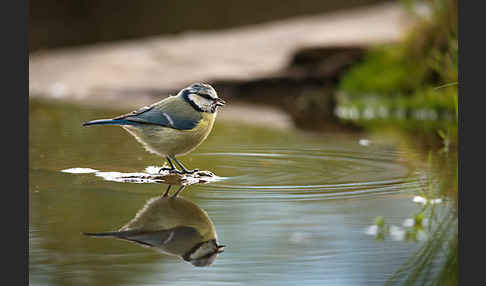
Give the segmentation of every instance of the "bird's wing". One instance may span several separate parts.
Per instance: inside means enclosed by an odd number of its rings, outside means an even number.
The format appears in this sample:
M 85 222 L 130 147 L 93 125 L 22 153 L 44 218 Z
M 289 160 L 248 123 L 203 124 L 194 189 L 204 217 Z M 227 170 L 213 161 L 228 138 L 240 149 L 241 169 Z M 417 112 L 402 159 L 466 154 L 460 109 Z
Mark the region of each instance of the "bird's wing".
M 166 230 L 152 231 L 142 231 L 138 233 L 132 233 L 128 236 L 120 237 L 134 242 L 150 246 L 157 246 L 166 245 L 173 242 L 183 240 L 188 237 L 193 237 L 195 236 L 200 237 L 199 232 L 195 228 L 186 226 L 180 226 Z
M 113 118 L 113 120 L 125 119 L 128 117 L 136 116 L 141 114 L 147 111 L 148 111 L 153 108 L 153 105 L 149 105 L 151 106 L 145 106 L 129 113 L 124 114 L 117 117 Z
M 113 118 L 116 120 L 122 119 L 144 124 L 152 124 L 182 130 L 189 130 L 194 128 L 198 124 L 202 117 L 199 113 L 192 108 L 188 103 L 181 99 L 174 97 L 170 97 L 149 106 L 146 106 L 132 112 Z
M 184 240 L 184 237 L 201 237 L 199 233 L 195 228 L 187 226 L 180 226 L 169 229 L 155 231 L 139 230 L 126 230 L 113 232 L 91 233 L 84 233 L 85 235 L 99 237 L 113 237 L 134 242 L 146 246 L 158 246 L 165 245 L 171 243 L 175 241 Z

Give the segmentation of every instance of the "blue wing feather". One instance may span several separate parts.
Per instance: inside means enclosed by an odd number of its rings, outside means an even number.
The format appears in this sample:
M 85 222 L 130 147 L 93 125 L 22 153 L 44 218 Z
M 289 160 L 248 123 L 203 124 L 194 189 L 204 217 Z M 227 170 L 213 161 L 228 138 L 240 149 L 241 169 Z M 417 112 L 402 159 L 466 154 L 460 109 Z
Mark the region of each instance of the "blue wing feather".
M 195 128 L 201 119 L 203 117 L 186 102 L 180 98 L 172 97 L 149 106 L 147 106 L 127 114 L 114 118 L 114 120 L 124 120 L 130 122 L 135 122 L 141 124 L 152 124 L 172 128 L 179 130 L 189 130 Z
M 101 120 L 95 120 L 83 123 L 83 126 L 96 125 L 139 125 L 139 123 L 133 122 L 126 120 L 105 119 L 104 119 L 99 119 Z
M 180 97 L 170 97 L 149 106 L 146 106 L 132 112 L 110 119 L 95 120 L 84 123 L 83 126 L 92 125 L 134 125 L 134 126 L 146 124 L 157 125 L 180 130 L 189 130 L 195 128 L 201 119 L 202 116 Z

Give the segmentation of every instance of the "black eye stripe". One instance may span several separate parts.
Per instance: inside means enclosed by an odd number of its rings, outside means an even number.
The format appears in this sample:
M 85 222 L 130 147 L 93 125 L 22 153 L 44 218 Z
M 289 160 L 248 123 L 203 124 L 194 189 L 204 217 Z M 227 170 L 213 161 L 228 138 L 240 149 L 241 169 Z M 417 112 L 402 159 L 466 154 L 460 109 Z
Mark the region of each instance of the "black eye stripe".
M 205 94 L 199 94 L 198 92 L 198 95 L 209 100 L 216 100 L 210 96 L 211 95 Z

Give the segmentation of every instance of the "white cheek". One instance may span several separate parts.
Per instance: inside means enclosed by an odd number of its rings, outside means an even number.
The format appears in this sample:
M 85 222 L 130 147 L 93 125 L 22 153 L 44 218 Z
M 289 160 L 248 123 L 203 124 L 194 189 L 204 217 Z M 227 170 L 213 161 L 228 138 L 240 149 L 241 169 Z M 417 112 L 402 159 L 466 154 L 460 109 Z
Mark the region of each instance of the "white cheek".
M 213 252 L 213 250 L 211 246 L 207 243 L 205 243 L 190 256 L 191 259 L 198 259 L 196 258 L 202 257 L 208 254 L 209 253 Z
M 192 101 L 204 110 L 209 110 L 211 107 L 212 101 L 210 100 L 194 94 L 189 95 L 189 97 Z

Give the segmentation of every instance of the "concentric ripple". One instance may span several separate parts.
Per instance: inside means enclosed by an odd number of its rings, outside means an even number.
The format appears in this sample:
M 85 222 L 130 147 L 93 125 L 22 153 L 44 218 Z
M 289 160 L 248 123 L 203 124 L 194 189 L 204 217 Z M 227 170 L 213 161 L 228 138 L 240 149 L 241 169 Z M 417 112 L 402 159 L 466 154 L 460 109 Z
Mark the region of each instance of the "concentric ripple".
M 413 190 L 419 187 L 422 179 L 403 159 L 402 153 L 386 145 L 369 147 L 352 145 L 338 148 L 322 146 L 292 146 L 293 148 L 280 148 L 252 145 L 254 146 L 238 146 L 239 152 L 225 152 L 201 153 L 196 156 L 208 156 L 216 167 L 215 171 L 227 179 L 204 187 L 205 191 L 203 196 L 217 196 L 221 189 L 225 190 L 224 198 L 243 198 L 247 199 L 256 198 L 260 199 L 268 197 L 286 199 L 330 199 L 383 194 Z

